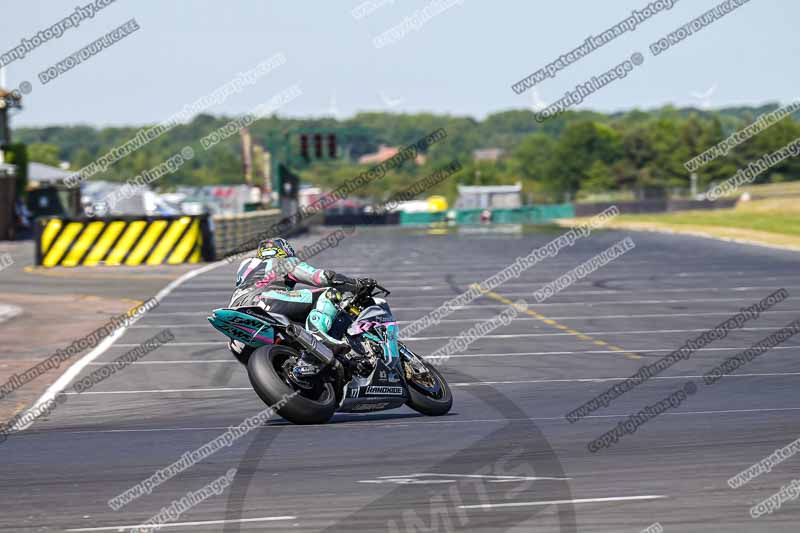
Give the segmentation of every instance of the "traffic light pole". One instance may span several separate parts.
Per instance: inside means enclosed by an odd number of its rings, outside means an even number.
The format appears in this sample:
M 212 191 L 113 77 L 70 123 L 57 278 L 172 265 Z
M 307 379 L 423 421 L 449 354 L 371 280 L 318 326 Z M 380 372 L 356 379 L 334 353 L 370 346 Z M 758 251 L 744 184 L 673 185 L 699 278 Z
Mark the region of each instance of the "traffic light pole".
M 327 154 L 327 158 L 334 159 L 338 157 L 337 132 L 324 134 L 311 131 L 307 128 L 294 128 L 283 131 L 282 141 L 267 143 L 272 154 L 271 163 L 271 174 L 272 190 L 278 194 L 278 201 L 281 208 L 285 210 L 283 205 L 296 204 L 297 194 L 299 187 L 299 179 L 290 171 L 295 159 L 292 153 L 292 136 L 300 135 L 300 157 L 306 162 L 316 159 L 325 159 Z M 291 174 L 293 176 L 292 180 L 298 183 L 292 186 L 292 190 L 285 190 L 286 184 L 284 178 Z M 313 140 L 314 157 L 312 158 L 310 142 Z M 288 197 L 291 192 L 291 201 L 285 203 L 284 198 Z M 327 140 L 327 151 L 325 145 Z

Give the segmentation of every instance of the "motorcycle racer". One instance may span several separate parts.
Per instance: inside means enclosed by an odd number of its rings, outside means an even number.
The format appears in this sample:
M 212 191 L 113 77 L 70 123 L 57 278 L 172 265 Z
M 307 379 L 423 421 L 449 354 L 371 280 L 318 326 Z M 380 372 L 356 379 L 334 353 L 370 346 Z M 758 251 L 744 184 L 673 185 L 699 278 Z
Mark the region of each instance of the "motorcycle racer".
M 372 281 L 367 279 L 355 279 L 335 272 L 314 267 L 297 257 L 294 249 L 286 239 L 278 237 L 265 240 L 260 243 L 255 257 L 243 260 L 238 269 L 235 287 L 229 306 L 234 307 L 254 305 L 263 300 L 267 310 L 282 314 L 294 321 L 305 322 L 306 328 L 323 343 L 338 353 L 345 353 L 349 348 L 347 342 L 332 337 L 328 334 L 338 311 L 335 304 L 342 299 L 342 291 L 356 292 L 362 284 Z M 229 347 L 236 357 L 244 363 L 253 349 L 238 341 L 230 340 Z M 315 289 L 294 289 L 297 283 L 312 285 Z

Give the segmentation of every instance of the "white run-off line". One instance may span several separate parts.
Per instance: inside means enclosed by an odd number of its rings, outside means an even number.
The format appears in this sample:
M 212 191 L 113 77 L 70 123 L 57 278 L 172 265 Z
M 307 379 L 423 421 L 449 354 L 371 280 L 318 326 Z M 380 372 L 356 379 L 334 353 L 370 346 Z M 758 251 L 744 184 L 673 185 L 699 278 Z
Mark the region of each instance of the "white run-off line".
M 665 318 L 692 317 L 731 316 L 731 311 L 721 312 L 693 313 L 653 314 L 619 315 L 593 315 L 571 316 L 555 316 L 547 318 L 560 321 L 571 320 L 627 319 Z M 140 329 L 187 328 L 206 329 L 213 328 L 207 323 L 199 323 L 197 324 L 174 324 L 170 325 L 150 324 L 132 325 L 130 329 Z M 486 316 L 477 318 L 441 319 L 437 322 L 444 323 L 480 322 L 486 320 Z M 800 310 L 796 309 L 789 310 L 775 310 L 763 311 L 760 315 L 779 314 L 800 315 Z M 511 319 L 511 321 L 539 321 L 539 318 L 524 316 Z M 399 320 L 398 325 L 411 324 L 414 320 Z M 191 315 L 208 315 L 209 313 L 198 312 Z M 178 313 L 169 313 L 173 315 Z
M 569 504 L 603 503 L 608 502 L 640 501 L 654 500 L 668 498 L 664 495 L 642 495 L 638 496 L 627 496 L 562 500 L 557 500 L 530 502 L 513 502 L 494 504 L 460 505 L 459 508 L 464 509 L 485 509 L 514 507 L 541 506 Z
M 455 420 L 438 418 L 434 420 L 419 420 L 399 422 L 367 421 L 347 424 L 301 425 L 286 424 L 266 426 L 262 426 L 257 430 L 269 430 L 277 428 L 289 431 L 334 431 L 338 430 L 355 431 L 364 428 L 401 427 L 408 427 L 416 425 L 463 424 L 525 422 L 565 422 L 564 415 L 555 417 L 508 418 Z M 226 427 L 212 426 L 214 427 L 188 427 L 84 430 L 76 431 L 60 430 L 58 434 L 95 434 L 118 433 L 147 433 L 197 431 L 217 431 L 229 429 Z M 749 409 L 693 411 L 687 412 L 665 412 L 663 416 L 688 416 L 740 414 L 756 414 L 780 412 L 795 412 L 800 411 L 800 407 L 787 407 L 783 408 L 771 408 Z M 631 413 L 622 413 L 607 415 L 587 415 L 585 419 L 602 419 L 627 418 Z
M 598 377 L 596 378 L 572 378 L 525 380 L 511 380 L 464 382 L 449 383 L 451 387 L 462 387 L 496 385 L 538 384 L 557 383 L 597 383 L 617 381 L 623 381 L 629 377 Z M 85 391 L 81 393 L 67 391 L 66 395 L 81 395 L 85 396 L 93 395 L 176 393 L 219 392 L 243 391 L 252 392 L 252 387 L 218 387 L 214 388 L 153 389 L 145 390 L 90 391 Z M 725 376 L 725 379 L 736 378 L 747 378 L 800 376 L 800 372 L 790 372 L 788 373 L 764 373 L 734 374 Z M 703 375 L 681 375 L 677 376 L 656 376 L 649 379 L 653 380 L 700 379 Z
M 479 266 L 475 268 L 465 267 L 464 263 L 437 261 L 437 264 L 414 264 L 413 268 L 395 269 L 380 267 L 381 277 L 384 281 L 396 278 L 402 278 L 427 279 L 423 274 L 429 274 L 440 275 L 443 269 L 457 270 L 461 274 L 470 279 L 481 280 L 496 274 L 515 261 L 513 257 L 507 261 L 499 260 L 495 263 L 496 269 L 489 266 Z M 788 274 L 776 271 L 772 277 L 761 277 L 758 272 L 746 271 L 724 271 L 714 272 L 698 270 L 664 274 L 665 279 L 680 278 L 709 279 L 716 280 L 722 277 L 729 279 L 735 276 L 743 277 L 747 280 L 770 281 L 780 278 L 792 277 Z M 375 268 L 360 268 L 364 265 L 349 266 L 346 262 L 337 261 L 340 271 L 354 277 L 369 276 L 375 276 Z M 652 267 L 659 264 L 664 258 L 655 258 L 650 260 L 627 261 L 626 264 L 634 276 L 638 273 L 635 266 Z M 547 272 L 556 273 L 562 273 L 576 265 L 568 261 L 548 262 Z M 206 281 L 219 281 L 231 283 L 235 280 L 235 267 L 239 265 L 237 261 L 230 272 L 205 278 Z M 647 276 L 641 275 L 632 279 L 646 280 Z M 528 273 L 536 273 L 528 269 Z
M 585 351 L 559 351 L 537 352 L 515 352 L 493 353 L 457 354 L 449 356 L 449 358 L 471 358 L 494 357 L 541 356 L 564 355 L 618 354 L 619 352 L 612 350 L 587 350 Z M 200 360 L 175 360 L 153 361 L 137 361 L 130 364 L 134 365 L 154 365 L 177 364 L 217 364 L 222 363 L 229 364 L 241 364 L 232 357 L 228 359 Z M 699 352 L 742 351 L 751 347 L 732 347 L 702 348 L 695 351 Z M 667 354 L 676 350 L 673 348 L 664 348 L 660 349 L 633 349 L 629 352 L 640 354 L 660 352 Z M 775 346 L 769 350 L 798 350 L 800 346 Z M 104 365 L 108 362 L 93 362 L 89 365 Z
M 586 335 L 598 336 L 603 335 L 628 335 L 651 334 L 674 333 L 694 333 L 707 331 L 710 328 L 697 328 L 695 329 L 675 329 L 653 330 L 603 331 L 590 331 L 582 332 Z M 492 334 L 482 336 L 481 339 L 504 339 L 538 337 L 555 337 L 564 336 L 569 337 L 575 334 L 567 332 L 547 332 L 545 333 Z M 183 346 L 202 346 L 227 345 L 226 341 L 218 340 L 213 341 L 173 342 L 169 344 L 174 347 Z M 408 341 L 448 340 L 454 338 L 451 334 L 447 336 L 417 337 L 401 337 L 401 340 Z M 738 331 L 772 331 L 776 329 L 775 325 L 774 326 L 759 327 L 738 328 Z M 116 347 L 126 348 L 139 346 L 139 343 L 119 343 Z
M 298 518 L 295 516 L 278 516 L 274 517 L 268 517 L 244 519 L 232 520 L 225 520 L 203 521 L 170 523 L 162 524 L 156 526 L 144 524 L 134 525 L 123 525 L 102 527 L 65 529 L 65 531 L 78 533 L 79 532 L 108 531 L 120 531 L 134 529 L 154 529 L 197 526 L 201 526 L 216 525 L 232 523 L 246 523 L 275 521 L 294 520 Z
M 131 324 L 119 328 L 111 335 L 103 340 L 93 349 L 68 368 L 19 419 L 23 421 L 28 413 L 39 413 L 41 407 L 47 403 L 54 401 L 57 394 L 61 392 L 93 361 L 99 357 L 107 350 L 126 332 L 128 327 L 148 314 L 144 313 L 134 318 Z M 225 261 L 212 263 L 191 271 L 187 272 L 171 282 L 154 296 L 159 303 L 180 285 L 197 276 L 223 265 Z M 31 421 L 23 425 L 13 427 L 15 431 L 21 431 L 30 427 L 35 421 L 37 417 L 31 417 Z
M 557 306 L 572 306 L 593 307 L 602 306 L 635 304 L 639 305 L 652 304 L 656 305 L 667 304 L 700 303 L 723 302 L 749 302 L 753 303 L 754 297 L 743 297 L 741 298 L 716 298 L 652 300 L 630 300 L 561 302 L 548 302 L 535 304 L 537 309 L 544 307 Z M 461 306 L 453 306 L 452 310 L 475 309 L 504 309 L 508 307 L 504 304 L 472 304 Z M 149 316 L 166 316 L 187 315 L 191 316 L 208 315 L 211 309 L 207 311 L 195 312 L 180 312 L 154 313 Z M 420 310 L 429 312 L 439 305 L 432 306 L 399 307 L 392 307 L 392 311 L 409 311 Z M 162 306 L 187 307 L 187 303 L 166 303 Z M 519 294 L 506 295 L 516 299 Z
M 382 484 L 428 484 L 451 483 L 456 481 L 452 479 L 421 480 L 418 478 L 424 478 L 428 477 L 439 478 L 485 479 L 490 483 L 504 483 L 534 481 L 540 480 L 559 481 L 569 481 L 573 479 L 569 477 L 540 477 L 496 475 L 462 474 L 432 473 L 415 473 L 406 475 L 394 475 L 380 476 L 376 479 L 364 480 L 360 480 L 359 483 Z
M 23 313 L 23 309 L 17 306 L 12 305 L 8 304 L 0 304 L 0 323 L 7 321 Z
M 562 294 L 566 295 L 606 295 L 623 294 L 627 295 L 643 293 L 686 293 L 711 292 L 775 291 L 775 286 L 738 286 L 736 287 L 693 287 L 671 288 L 656 288 L 652 289 L 644 288 L 599 289 L 591 290 L 571 290 Z M 232 293 L 232 289 L 205 289 L 201 292 L 188 289 L 178 294 L 182 300 L 188 300 L 190 296 L 198 299 L 193 301 L 209 301 L 214 294 L 227 295 L 225 299 Z M 456 296 L 452 291 L 446 291 L 440 294 L 393 295 L 391 300 L 406 299 L 417 300 L 421 298 L 440 298 L 445 300 Z M 511 289 L 517 287 L 524 289 L 530 289 L 541 285 L 545 285 L 551 281 L 541 280 L 543 281 L 520 284 L 502 284 L 503 289 Z M 405 286 L 395 286 L 391 289 L 398 292 L 402 289 L 412 289 L 416 292 L 422 291 L 426 292 L 437 288 L 450 289 L 446 284 L 440 287 L 428 286 L 419 287 L 411 285 Z M 794 286 L 782 287 L 792 292 L 800 287 Z M 504 294 L 503 296 L 512 298 L 519 295 Z

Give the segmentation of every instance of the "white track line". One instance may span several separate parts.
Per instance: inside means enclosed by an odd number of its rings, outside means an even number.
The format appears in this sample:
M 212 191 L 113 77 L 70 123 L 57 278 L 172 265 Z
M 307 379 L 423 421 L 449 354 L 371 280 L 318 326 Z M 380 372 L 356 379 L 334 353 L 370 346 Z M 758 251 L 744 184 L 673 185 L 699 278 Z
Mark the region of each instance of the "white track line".
M 231 523 L 247 523 L 272 521 L 295 520 L 297 516 L 276 516 L 274 517 L 252 518 L 248 519 L 228 520 L 201 521 L 191 522 L 168 523 L 159 525 L 155 527 L 146 524 L 132 525 L 122 525 L 105 527 L 83 528 L 66 529 L 67 532 L 74 532 L 113 531 L 120 531 L 134 529 L 157 529 L 175 527 L 200 526 L 215 525 Z
M 234 391 L 238 392 L 245 391 L 253 391 L 252 387 L 220 387 L 218 388 L 195 388 L 173 389 L 128 390 L 102 391 L 66 392 L 63 394 L 70 395 L 79 395 L 83 396 L 96 395 L 110 395 L 133 394 L 175 393 L 215 392 L 229 392 Z
M 231 357 L 227 359 L 201 360 L 177 360 L 155 361 L 135 361 L 128 364 L 130 365 L 153 365 L 176 364 L 240 364 L 239 362 Z M 105 361 L 100 361 L 98 362 L 92 362 L 88 364 L 91 366 L 104 366 L 109 363 Z
M 653 500 L 667 498 L 665 495 L 643 495 L 639 496 L 612 497 L 562 500 L 558 500 L 531 502 L 513 502 L 494 504 L 460 505 L 459 508 L 464 509 L 485 509 L 515 507 L 536 506 L 542 506 L 568 504 L 600 503 L 605 502 L 636 501 L 640 501 Z
M 558 355 L 579 355 L 602 354 L 617 354 L 620 352 L 613 350 L 588 350 L 584 351 L 563 351 L 541 352 L 519 352 L 460 354 L 451 355 L 450 358 L 468 358 L 491 357 L 535 356 Z M 707 351 L 711 352 L 728 351 L 741 351 L 750 348 L 751 346 L 743 347 L 731 347 L 701 348 L 694 351 L 698 352 Z M 660 352 L 667 354 L 676 350 L 674 348 L 650 349 L 630 349 L 629 352 L 640 354 Z M 800 346 L 775 346 L 770 350 L 791 350 L 800 348 Z
M 767 286 L 743 285 L 724 287 L 701 286 L 694 287 L 666 287 L 662 288 L 632 287 L 624 286 L 601 289 L 581 290 L 570 291 L 570 294 L 584 294 L 589 295 L 627 293 L 678 293 L 702 291 L 720 292 L 733 291 L 753 291 L 757 290 L 774 291 L 776 287 L 772 285 Z M 446 283 L 419 286 L 415 284 L 393 285 L 389 288 L 394 292 L 403 289 L 426 292 L 438 289 L 444 289 L 442 294 L 427 295 L 434 296 L 451 297 L 455 295 L 452 291 L 452 286 Z M 175 296 L 195 296 L 220 293 L 229 295 L 234 291 L 231 283 L 219 286 L 206 286 L 202 289 L 194 290 L 190 287 L 182 290 Z M 509 282 L 501 284 L 504 289 L 520 288 L 524 289 L 544 285 L 553 280 L 543 278 L 524 282 Z M 800 288 L 795 285 L 787 285 L 783 287 L 790 291 Z M 591 287 L 589 283 L 585 282 L 581 285 L 574 285 L 578 287 L 582 286 Z M 614 280 L 613 283 L 623 283 L 627 280 Z M 402 297 L 413 297 L 412 295 Z
M 448 357 L 452 358 L 508 357 L 529 356 L 572 355 L 617 354 L 620 352 L 613 350 L 587 350 L 583 351 L 558 351 L 524 352 L 485 353 L 467 354 L 455 354 Z M 165 364 L 195 364 L 228 363 L 239 362 L 232 359 L 200 360 L 177 360 L 155 361 L 137 361 L 130 364 L 134 365 Z M 743 347 L 731 347 L 701 348 L 694 351 L 698 352 L 743 351 L 752 346 L 745 346 Z M 628 352 L 640 354 L 661 352 L 667 354 L 675 351 L 675 348 L 663 348 L 659 349 L 632 349 Z M 796 346 L 776 346 L 771 348 L 770 351 L 777 350 L 793 350 L 800 349 L 800 345 Z M 106 365 L 108 362 L 89 363 L 95 365 Z
M 382 279 L 388 279 L 392 276 L 403 278 L 412 277 L 418 279 L 426 279 L 422 274 L 428 273 L 440 275 L 442 270 L 448 268 L 456 270 L 465 275 L 475 273 L 471 278 L 484 279 L 496 274 L 504 267 L 494 268 L 490 266 L 478 266 L 474 268 L 466 268 L 463 263 L 437 261 L 438 267 L 424 268 L 428 265 L 411 265 L 407 268 L 390 269 L 385 267 L 381 267 Z M 694 271 L 671 273 L 665 273 L 664 277 L 712 279 L 717 279 L 721 276 L 740 276 L 749 279 L 757 277 L 759 281 L 787 277 L 794 279 L 791 275 L 778 273 L 768 278 L 761 278 L 757 272 L 747 271 L 728 271 L 712 272 L 698 270 Z M 362 268 L 363 264 L 349 265 L 345 259 L 336 261 L 342 272 L 358 277 L 375 275 L 375 268 Z M 568 260 L 549 262 L 545 265 L 539 265 L 548 267 L 547 272 L 562 273 L 575 266 Z M 641 272 L 634 266 L 639 265 L 647 267 L 653 265 L 653 261 L 659 261 L 658 256 L 634 261 L 626 261 L 625 266 L 632 267 L 627 270 L 634 273 Z M 232 269 L 230 275 L 210 276 L 207 280 L 217 280 L 226 281 L 235 278 L 235 268 L 239 263 L 231 265 Z M 506 259 L 500 257 L 496 264 L 509 265 L 515 261 L 514 256 Z M 537 271 L 527 270 L 527 274 L 535 274 Z M 645 275 L 637 279 L 646 279 Z
M 627 335 L 677 333 L 694 333 L 707 331 L 709 328 L 697 328 L 695 329 L 674 329 L 652 330 L 632 330 L 610 331 L 586 331 L 580 332 L 586 335 L 592 336 L 611 335 Z M 509 339 L 516 338 L 573 336 L 573 333 L 565 332 L 545 332 L 543 333 L 494 334 L 483 335 L 481 339 Z M 227 343 L 223 341 L 195 341 L 193 342 L 171 342 L 170 346 L 199 346 L 226 345 Z M 401 340 L 408 341 L 449 340 L 453 338 L 453 334 L 446 336 L 414 337 L 401 337 Z M 777 328 L 774 326 L 738 328 L 738 331 L 772 331 Z M 116 346 L 123 348 L 134 347 L 141 345 L 138 343 L 121 343 Z
M 652 289 L 625 288 L 617 289 L 589 290 L 566 290 L 560 294 L 564 296 L 628 295 L 668 293 L 695 293 L 710 292 L 715 293 L 761 291 L 774 291 L 776 286 L 739 286 L 737 287 L 695 287 Z M 419 291 L 418 287 L 412 286 L 402 287 L 394 286 L 391 300 L 418 300 L 422 298 L 439 298 L 443 300 L 452 299 L 455 295 L 450 289 L 439 294 L 415 294 L 403 295 L 394 293 L 406 288 L 410 290 Z M 186 288 L 186 293 L 178 295 L 181 299 L 191 303 L 204 302 L 212 299 L 213 295 L 218 293 L 227 300 L 233 289 L 223 289 L 198 293 Z M 503 284 L 503 289 L 508 290 L 518 286 L 524 292 L 539 288 L 550 282 L 542 281 L 537 283 L 521 284 Z M 782 287 L 792 292 L 800 287 L 794 286 Z M 514 295 L 507 294 L 503 295 L 510 298 L 522 296 L 518 293 Z M 444 284 L 443 289 L 447 289 L 450 287 Z
M 722 302 L 752 302 L 754 298 L 721 298 L 689 299 L 655 300 L 598 301 L 556 302 L 535 303 L 536 308 L 555 306 L 572 306 L 577 305 L 585 307 L 593 307 L 607 305 L 618 305 L 635 304 L 639 305 L 648 304 L 652 304 L 656 305 L 665 304 L 699 303 Z M 506 304 L 479 304 L 475 305 L 455 306 L 451 308 L 455 310 L 470 309 L 504 309 L 508 307 Z M 420 310 L 429 312 L 439 305 L 433 306 L 392 307 L 393 311 L 405 311 Z M 151 316 L 199 315 L 208 314 L 208 312 L 169 312 L 155 314 Z M 186 303 L 175 302 L 175 303 L 164 304 L 164 306 L 186 307 Z M 519 298 L 518 294 L 500 295 L 513 298 Z
M 450 383 L 450 387 L 462 387 L 492 385 L 505 385 L 524 384 L 547 383 L 596 383 L 616 381 L 622 381 L 630 377 L 600 377 L 598 378 L 574 378 L 552 379 L 528 380 L 490 381 Z M 724 376 L 725 379 L 732 378 L 773 377 L 777 377 L 800 376 L 800 372 L 789 372 L 785 373 L 761 373 L 733 374 Z M 680 375 L 676 376 L 655 376 L 649 379 L 651 380 L 701 379 L 705 376 L 700 375 Z
M 335 415 L 332 423 L 320 425 L 295 425 L 288 423 L 273 424 L 259 427 L 256 431 L 267 430 L 278 428 L 285 430 L 355 430 L 366 427 L 409 427 L 415 425 L 448 424 L 504 423 L 513 422 L 561 422 L 568 423 L 564 416 L 546 417 L 478 419 L 455 420 L 441 417 L 431 420 L 424 417 L 395 422 L 375 421 L 354 421 L 343 424 L 334 423 L 339 415 Z M 205 427 L 142 428 L 128 429 L 80 430 L 82 431 L 57 430 L 59 435 L 70 434 L 140 433 L 187 431 L 218 431 L 230 428 L 221 426 Z M 682 416 L 744 414 L 776 412 L 793 412 L 800 411 L 800 407 L 787 407 L 785 408 L 772 408 L 675 412 L 664 412 L 662 416 Z M 621 413 L 606 415 L 588 415 L 583 419 L 596 419 L 625 418 L 629 417 L 631 413 Z
M 555 383 L 596 383 L 625 380 L 629 377 L 598 377 L 596 378 L 572 378 L 524 380 L 487 381 L 465 382 L 458 382 L 450 383 L 450 387 L 462 387 L 496 385 L 536 384 Z M 132 394 L 179 393 L 210 392 L 243 391 L 252 391 L 252 387 L 220 387 L 216 388 L 155 389 L 145 390 L 90 391 L 85 391 L 81 393 L 73 392 L 66 392 L 67 395 L 97 395 Z M 735 378 L 766 377 L 780 377 L 799 376 L 800 372 L 788 372 L 786 373 L 755 373 L 726 375 L 724 379 Z M 649 379 L 651 380 L 701 379 L 703 375 L 681 375 L 677 376 L 656 376 Z
M 124 334 L 128 326 L 117 329 L 111 336 L 105 339 L 92 350 L 78 360 L 64 372 L 24 414 L 39 412 L 40 407 L 49 402 L 53 401 L 58 393 L 62 392 L 81 371 L 90 363 L 96 359 L 115 343 L 123 334 Z M 225 262 L 216 262 L 187 272 L 171 282 L 154 296 L 159 303 L 181 284 L 197 276 L 221 266 Z M 30 427 L 36 421 L 34 416 L 30 422 L 13 427 L 13 431 L 21 431 Z M 137 321 L 147 313 L 134 318 L 132 323 Z M 21 415 L 19 420 L 25 419 L 25 415 Z
M 516 481 L 541 480 L 570 480 L 573 478 L 563 477 L 536 477 L 520 476 L 498 475 L 459 474 L 437 473 L 413 473 L 415 474 L 384 476 L 379 476 L 380 479 L 412 478 L 419 477 L 456 477 L 467 478 L 490 479 L 498 479 Z
M 671 333 L 694 333 L 707 331 L 710 328 L 698 328 L 694 329 L 673 329 L 651 330 L 630 330 L 608 331 L 581 331 L 584 335 L 591 336 L 614 335 L 650 334 Z M 483 338 L 493 338 L 497 339 L 535 337 L 571 336 L 575 333 L 563 332 L 547 332 L 543 333 L 527 333 L 505 334 L 492 334 L 480 336 Z M 442 340 L 448 340 L 453 339 L 453 335 L 447 336 L 423 337 L 401 337 L 402 340 L 411 341 Z M 737 331 L 762 331 L 767 330 L 772 331 L 776 329 L 775 325 L 768 327 L 758 327 L 738 328 Z M 173 343 L 172 344 L 178 345 L 181 343 Z
M 723 316 L 731 316 L 731 311 L 722 311 L 720 312 L 695 313 L 653 314 L 619 315 L 594 315 L 572 316 L 555 316 L 547 318 L 560 321 L 571 320 L 625 319 L 692 317 Z M 177 324 L 171 325 L 147 324 L 130 326 L 130 329 L 179 328 L 211 328 L 210 324 L 194 323 L 189 324 Z M 483 318 L 440 319 L 439 323 L 453 323 L 476 322 L 487 320 Z M 800 309 L 792 309 L 788 310 L 773 310 L 761 312 L 761 316 L 768 314 L 781 314 L 800 315 Z M 526 316 L 513 318 L 512 321 L 538 321 L 538 318 Z M 414 320 L 400 320 L 398 324 L 410 324 Z M 196 313 L 196 315 L 206 315 L 209 313 Z

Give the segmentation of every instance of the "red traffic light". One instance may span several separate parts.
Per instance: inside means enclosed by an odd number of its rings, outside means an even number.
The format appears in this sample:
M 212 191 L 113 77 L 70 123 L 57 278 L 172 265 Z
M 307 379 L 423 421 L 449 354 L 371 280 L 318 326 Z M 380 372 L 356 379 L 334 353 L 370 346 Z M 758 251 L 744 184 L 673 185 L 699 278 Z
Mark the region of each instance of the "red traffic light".
M 333 159 L 337 157 L 337 153 L 336 134 L 328 134 L 328 153 L 329 157 Z
M 303 133 L 300 137 L 300 149 L 301 157 L 307 161 L 310 159 L 309 148 L 308 136 Z
M 315 157 L 319 159 L 323 158 L 323 151 L 322 134 L 314 134 L 314 145 Z

